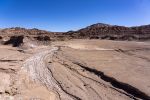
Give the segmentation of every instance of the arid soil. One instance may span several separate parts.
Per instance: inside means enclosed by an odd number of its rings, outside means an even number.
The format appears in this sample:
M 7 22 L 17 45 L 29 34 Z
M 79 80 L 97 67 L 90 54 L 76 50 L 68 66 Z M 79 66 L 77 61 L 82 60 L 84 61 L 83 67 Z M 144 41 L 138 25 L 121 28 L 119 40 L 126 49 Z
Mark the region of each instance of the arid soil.
M 0 100 L 133 100 L 150 100 L 150 50 L 150 42 L 121 41 L 99 40 L 76 40 L 53 42 L 47 46 L 41 45 L 37 45 L 33 42 L 27 43 L 19 47 L 13 47 L 9 45 L 0 45 L 0 73 L 1 77 L 0 86 Z

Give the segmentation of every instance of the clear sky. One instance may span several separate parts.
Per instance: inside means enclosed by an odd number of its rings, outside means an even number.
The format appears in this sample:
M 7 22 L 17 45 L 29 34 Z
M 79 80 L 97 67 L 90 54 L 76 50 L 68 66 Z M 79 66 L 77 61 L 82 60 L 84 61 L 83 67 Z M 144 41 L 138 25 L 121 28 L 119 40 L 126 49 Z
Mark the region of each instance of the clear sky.
M 150 24 L 150 0 L 0 0 L 0 28 L 12 27 L 16 27 L 35 28 L 43 29 L 51 31 L 63 31 L 76 30 L 87 26 L 92 24 L 99 23 L 115 24 L 119 25 L 132 26 L 148 24 Z

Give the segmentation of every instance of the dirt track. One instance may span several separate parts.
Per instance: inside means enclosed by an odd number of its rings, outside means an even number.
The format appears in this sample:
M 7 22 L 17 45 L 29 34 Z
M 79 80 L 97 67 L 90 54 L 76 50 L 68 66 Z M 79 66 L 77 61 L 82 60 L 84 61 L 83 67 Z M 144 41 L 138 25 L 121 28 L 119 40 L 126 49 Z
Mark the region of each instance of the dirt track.
M 35 54 L 31 57 L 25 61 L 23 67 L 27 69 L 27 73 L 28 71 L 32 79 L 36 82 L 38 82 L 47 87 L 50 90 L 55 92 L 53 93 L 56 93 L 58 97 L 56 97 L 58 98 L 56 99 L 61 98 L 65 100 L 70 100 L 74 98 L 72 97 L 71 97 L 64 92 L 61 88 L 57 82 L 54 78 L 49 68 L 48 67 L 47 63 L 47 58 L 53 59 L 52 58 L 52 57 L 54 54 L 58 49 L 57 47 L 49 47 L 45 48 L 42 48 L 42 50 L 38 50 L 41 52 Z

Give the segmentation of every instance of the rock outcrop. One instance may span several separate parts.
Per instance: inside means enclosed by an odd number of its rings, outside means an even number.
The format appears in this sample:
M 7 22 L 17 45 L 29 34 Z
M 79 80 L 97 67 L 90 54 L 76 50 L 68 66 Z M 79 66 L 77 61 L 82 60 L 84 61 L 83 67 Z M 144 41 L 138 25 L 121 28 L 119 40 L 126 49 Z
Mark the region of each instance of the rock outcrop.
M 52 32 L 36 29 L 28 29 L 16 27 L 17 28 L 11 28 L 1 29 L 0 32 L 0 41 L 4 41 L 2 40 L 7 37 L 8 38 L 19 36 L 26 37 L 32 40 L 41 42 L 56 41 L 62 41 L 72 39 L 99 39 L 116 40 L 127 40 L 131 41 L 132 40 L 141 41 L 145 41 L 150 40 L 150 25 L 139 26 L 133 27 L 127 27 L 123 26 L 111 25 L 100 23 L 96 24 L 94 24 L 85 28 L 83 28 L 77 31 L 59 32 Z
M 84 39 L 82 38 L 97 39 L 101 39 L 118 40 L 143 40 L 141 41 L 146 40 L 150 40 L 150 25 L 141 26 L 133 27 L 127 27 L 114 25 L 110 25 L 106 24 L 98 23 L 99 24 L 95 24 L 79 30 L 77 31 L 73 31 L 65 33 L 64 34 L 64 35 L 68 35 L 73 38 L 79 38 Z

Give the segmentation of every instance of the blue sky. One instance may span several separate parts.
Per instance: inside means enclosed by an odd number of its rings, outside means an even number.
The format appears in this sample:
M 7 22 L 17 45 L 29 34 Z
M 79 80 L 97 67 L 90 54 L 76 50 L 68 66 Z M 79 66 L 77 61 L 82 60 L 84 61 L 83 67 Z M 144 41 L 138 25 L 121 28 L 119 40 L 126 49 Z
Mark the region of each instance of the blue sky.
M 43 29 L 51 31 L 63 31 L 76 30 L 87 26 L 92 24 L 99 23 L 115 24 L 119 25 L 132 26 L 148 24 L 150 24 L 150 0 L 0 0 L 0 28 L 12 27 L 16 27 L 18 26 L 28 28 L 36 28 Z

